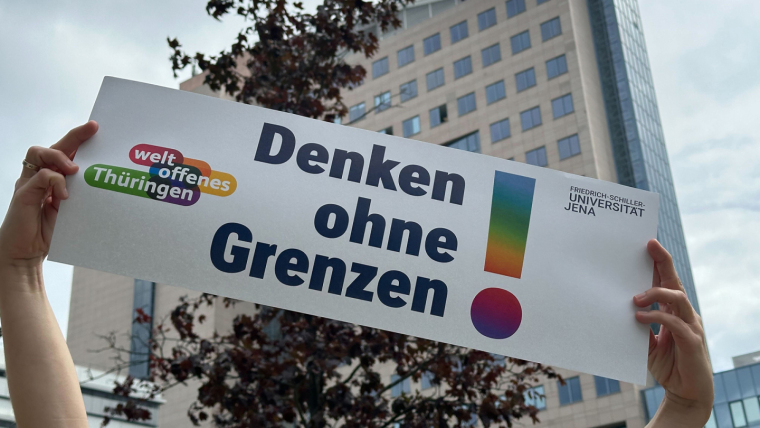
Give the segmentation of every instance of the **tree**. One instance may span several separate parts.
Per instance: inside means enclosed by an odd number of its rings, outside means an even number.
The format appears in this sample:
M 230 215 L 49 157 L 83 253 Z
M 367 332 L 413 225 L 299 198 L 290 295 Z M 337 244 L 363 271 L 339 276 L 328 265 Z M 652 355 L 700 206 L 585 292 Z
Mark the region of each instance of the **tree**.
M 234 305 L 230 300 L 204 295 L 196 299 L 182 299 L 168 317 L 155 325 L 148 355 L 143 356 L 150 362 L 152 387 L 149 398 L 194 378 L 202 385 L 188 415 L 193 422 L 211 420 L 216 427 L 281 427 L 285 423 L 304 428 L 341 427 L 420 427 L 467 426 L 475 416 L 485 425 L 511 426 L 514 420 L 526 416 L 537 422 L 537 409 L 526 403 L 524 394 L 540 377 L 560 378 L 551 368 L 517 359 L 497 357 L 487 353 L 317 317 L 264 307 L 235 319 L 229 333 L 203 337 L 195 329 L 205 319 L 198 311 L 208 305 Z M 184 53 L 178 39 L 168 39 L 174 73 L 192 65 L 205 73 L 204 82 L 213 90 L 226 92 L 238 101 L 330 121 L 347 114 L 340 91 L 361 84 L 367 73 L 361 66 L 347 64 L 343 58 L 351 52 L 371 57 L 379 47 L 374 28 L 385 31 L 399 27 L 398 11 L 414 0 L 325 0 L 313 15 L 305 12 L 299 1 L 290 5 L 284 0 L 209 0 L 206 10 L 215 20 L 233 12 L 245 18 L 247 24 L 230 48 L 214 56 Z M 138 390 L 145 393 L 145 385 L 130 376 L 113 391 L 125 397 L 125 402 L 109 410 L 112 415 L 134 420 L 147 420 L 149 413 L 133 395 Z M 108 337 L 108 349 L 116 352 L 116 370 L 140 362 L 128 357 L 130 350 L 119 347 L 114 335 Z M 424 376 L 433 389 L 396 395 L 388 392 L 401 388 L 408 379 L 420 382 Z M 391 364 L 395 367 L 394 381 L 386 382 L 377 371 L 380 366 Z M 138 312 L 135 322 L 148 323 L 152 319 Z
M 215 304 L 234 305 L 234 301 L 205 294 L 195 299 L 183 299 L 169 317 L 155 327 L 149 359 L 151 370 L 150 379 L 155 385 L 148 398 L 192 379 L 200 381 L 197 399 L 187 411 L 193 423 L 209 420 L 217 427 L 272 427 L 293 426 L 305 428 L 339 427 L 346 428 L 400 426 L 414 428 L 469 426 L 470 421 L 477 417 L 485 426 L 511 426 L 516 419 L 526 416 L 537 422 L 538 409 L 526 403 L 525 395 L 540 377 L 561 379 L 551 368 L 521 360 L 500 357 L 484 352 L 303 314 L 263 307 L 254 313 L 236 316 L 230 334 L 202 337 L 195 333 L 195 327 L 205 321 L 198 309 Z M 112 415 L 135 420 L 148 420 L 149 414 L 135 398 L 109 410 Z M 423 376 L 433 388 L 391 396 L 388 392 L 400 387 L 409 379 L 420 382 Z M 126 397 L 144 389 L 144 385 L 129 377 L 113 391 Z M 389 383 L 378 373 L 379 366 L 394 365 L 396 376 Z M 119 349 L 112 340 L 110 348 L 122 356 L 128 354 L 129 349 Z M 121 367 L 141 362 L 120 357 Z M 135 322 L 151 322 L 142 313 Z M 171 332 L 180 339 L 167 336 Z

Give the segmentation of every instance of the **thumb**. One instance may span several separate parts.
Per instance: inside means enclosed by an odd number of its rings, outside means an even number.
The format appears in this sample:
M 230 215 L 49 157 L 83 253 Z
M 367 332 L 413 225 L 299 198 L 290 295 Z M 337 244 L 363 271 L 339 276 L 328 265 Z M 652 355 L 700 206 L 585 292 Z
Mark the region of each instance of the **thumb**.
M 38 172 L 18 189 L 14 197 L 15 201 L 24 206 L 33 206 L 39 209 L 48 195 L 48 189 L 52 188 L 52 196 L 60 200 L 67 199 L 68 195 L 65 178 L 62 174 L 46 168 Z

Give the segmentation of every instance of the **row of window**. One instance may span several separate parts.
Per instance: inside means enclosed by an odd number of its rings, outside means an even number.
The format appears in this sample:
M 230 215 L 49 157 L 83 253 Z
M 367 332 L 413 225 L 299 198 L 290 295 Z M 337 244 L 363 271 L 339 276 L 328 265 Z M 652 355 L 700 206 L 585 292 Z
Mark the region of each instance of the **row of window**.
M 568 72 L 567 62 L 564 54 L 549 60 L 545 62 L 548 80 Z M 530 88 L 536 85 L 535 68 L 531 68 L 520 72 L 515 75 L 516 88 L 518 93 Z M 487 86 L 486 91 L 487 105 L 507 97 L 503 80 Z M 401 84 L 399 90 L 400 103 L 417 97 L 418 93 L 417 79 Z M 443 67 L 427 74 L 426 79 L 427 90 L 430 91 L 444 85 L 445 81 Z M 386 91 L 374 97 L 374 107 L 376 113 L 384 111 L 391 107 L 392 101 L 391 91 Z M 454 62 L 455 80 L 472 72 L 472 66 L 470 56 Z M 353 122 L 362 119 L 366 113 L 366 104 L 362 102 L 349 108 L 349 121 Z M 557 105 L 558 111 L 565 111 L 572 112 L 572 99 L 569 106 Z M 472 109 L 465 109 L 465 113 L 474 110 L 474 104 Z
M 540 24 L 542 41 L 547 41 L 562 34 L 561 22 L 558 16 Z M 511 51 L 513 55 L 531 48 L 531 42 L 529 29 L 510 38 Z M 450 27 L 450 33 L 451 45 L 469 37 L 468 22 L 466 20 Z M 482 50 L 483 66 L 485 67 L 501 60 L 501 51 L 498 43 Z M 440 32 L 423 39 L 423 50 L 425 57 L 441 49 L 441 39 Z M 410 45 L 397 51 L 397 62 L 399 69 L 415 61 L 414 45 Z M 373 62 L 372 67 L 372 78 L 376 79 L 390 72 L 389 57 L 385 56 Z M 478 24 L 481 31 L 496 25 L 496 12 L 494 7 L 478 15 Z M 526 10 L 524 0 L 508 0 L 507 4 L 508 18 Z M 458 68 L 455 62 L 455 73 Z M 465 63 L 460 65 L 465 68 Z M 471 63 L 469 67 L 471 73 Z

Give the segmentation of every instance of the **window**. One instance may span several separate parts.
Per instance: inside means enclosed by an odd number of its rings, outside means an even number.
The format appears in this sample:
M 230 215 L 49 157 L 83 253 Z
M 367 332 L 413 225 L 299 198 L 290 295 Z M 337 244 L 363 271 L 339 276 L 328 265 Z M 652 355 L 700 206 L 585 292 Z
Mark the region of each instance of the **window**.
M 342 124 L 342 117 L 340 116 L 335 116 L 334 120 L 332 121 L 336 124 Z
M 453 44 L 459 41 L 468 37 L 468 32 L 467 21 L 462 21 L 462 22 L 451 27 L 450 28 L 451 43 Z
M 349 108 L 349 123 L 359 120 L 363 118 L 365 114 L 365 103 L 363 102 L 353 106 Z
M 508 118 L 492 124 L 490 126 L 491 142 L 494 143 L 510 137 L 511 133 L 509 120 Z
M 443 68 L 440 68 L 428 74 L 427 73 L 426 78 L 427 90 L 430 91 L 436 88 L 444 85 L 444 72 Z
M 444 104 L 432 109 L 429 111 L 430 119 L 430 127 L 433 128 L 448 120 L 447 113 L 447 109 L 446 104 Z
M 582 401 L 580 382 L 579 377 L 573 377 L 565 380 L 565 385 L 561 385 L 559 381 L 557 382 L 558 386 L 559 392 L 560 405 L 565 405 L 577 402 Z
M 571 94 L 568 94 L 552 100 L 552 105 L 553 115 L 554 119 L 567 115 L 573 112 L 574 110 L 573 102 Z
M 475 94 L 476 93 L 472 92 L 457 99 L 458 115 L 462 116 L 477 109 L 476 106 Z
M 534 68 L 530 68 L 515 75 L 516 81 L 517 93 L 536 85 L 536 81 L 535 72 Z
M 730 407 L 731 415 L 733 422 L 733 426 L 736 428 L 744 427 L 748 426 L 746 417 L 744 413 L 743 403 L 741 401 L 738 401 L 730 403 Z
M 620 392 L 620 386 L 619 381 L 598 376 L 594 376 L 597 396 L 598 397 L 604 396 Z M 577 136 L 575 136 L 575 137 L 577 141 Z
M 526 7 L 525 0 L 507 0 L 506 4 L 508 19 L 516 15 L 525 11 Z
M 547 74 L 549 80 L 557 76 L 567 73 L 567 66 L 565 54 L 561 56 L 551 59 L 546 62 Z
M 386 128 L 385 128 L 378 131 L 379 133 L 389 135 L 393 135 L 393 127 L 391 126 Z
M 711 411 L 711 413 L 710 417 L 707 422 L 704 428 L 718 428 L 717 423 L 715 419 L 715 412 L 713 411 Z
M 441 49 L 441 42 L 440 33 L 437 33 L 423 40 L 423 45 L 424 55 L 426 56 L 437 51 Z
M 530 36 L 528 30 L 511 37 L 511 47 L 513 55 L 525 50 L 531 47 Z
M 558 140 L 558 148 L 559 152 L 560 160 L 563 160 L 576 155 L 580 154 L 580 150 L 579 139 L 577 134 Z M 597 384 L 597 392 L 599 392 L 599 384 Z M 619 392 L 619 388 L 618 391 L 613 392 Z
M 131 333 L 129 375 L 139 379 L 145 379 L 150 375 L 149 356 L 151 352 L 150 343 L 152 335 L 154 308 L 155 283 L 142 280 L 134 279 L 132 326 Z M 138 321 L 142 314 L 150 317 L 150 321 L 144 322 Z
M 388 109 L 391 105 L 391 91 L 387 91 L 383 93 L 374 97 L 374 101 L 375 113 L 378 113 Z
M 491 104 L 506 97 L 504 81 L 503 80 L 487 86 L 486 91 L 487 104 Z
M 500 46 L 498 43 L 494 45 L 486 48 L 481 51 L 482 57 L 483 67 L 486 67 L 501 60 Z
M 430 372 L 427 371 L 422 373 L 421 378 L 421 389 L 424 390 L 428 389 L 433 387 L 433 381 L 434 375 Z
M 471 56 L 466 57 L 454 62 L 454 74 L 455 80 L 471 73 L 472 71 Z
M 417 95 L 417 84 L 416 79 L 411 81 L 404 84 L 400 85 L 400 102 L 404 102 L 416 97 Z
M 414 117 L 406 120 L 402 122 L 403 136 L 408 137 L 418 134 L 420 131 L 420 124 L 419 115 Z
M 488 10 L 479 14 L 478 15 L 478 22 L 479 30 L 482 31 L 493 26 L 497 24 L 496 16 L 496 12 L 494 7 Z
M 543 385 L 530 388 L 523 392 L 525 405 L 530 406 L 534 406 L 537 410 L 542 410 L 546 409 L 545 395 L 544 390 Z
M 533 165 L 544 167 L 548 165 L 548 162 L 545 147 L 542 147 L 526 152 L 526 163 Z M 560 400 L 562 400 L 562 390 L 560 390 Z M 580 398 L 580 390 L 578 386 L 578 395 Z M 578 399 L 573 401 L 579 401 L 582 399 Z M 569 379 L 566 383 L 570 384 Z M 565 402 L 560 404 L 566 404 Z M 577 378 L 575 378 L 577 382 Z
M 391 392 L 391 396 L 395 398 L 399 396 L 403 393 L 409 394 L 411 390 L 410 387 L 410 381 L 408 377 L 402 381 L 392 387 Z M 398 381 L 401 377 L 399 375 L 393 374 L 390 379 L 391 383 Z
M 480 147 L 479 132 L 475 130 L 475 132 L 447 143 L 446 142 L 445 146 L 457 149 L 473 152 L 480 153 Z
M 760 422 L 760 405 L 757 397 L 751 397 L 743 400 L 745 415 L 748 423 L 753 424 Z
M 537 0 L 537 5 L 543 4 L 544 3 L 550 0 Z
M 542 124 L 540 109 L 537 105 L 536 107 L 522 112 L 520 114 L 522 130 L 523 131 L 529 130 Z
M 389 72 L 389 62 L 387 56 L 374 62 L 372 67 L 373 75 L 373 79 L 383 76 Z
M 542 40 L 545 41 L 557 36 L 562 33 L 560 21 L 559 17 L 554 18 L 541 24 L 540 29 L 541 27 Z
M 415 61 L 414 46 L 412 45 L 398 51 L 397 55 L 398 63 L 398 67 L 401 67 Z

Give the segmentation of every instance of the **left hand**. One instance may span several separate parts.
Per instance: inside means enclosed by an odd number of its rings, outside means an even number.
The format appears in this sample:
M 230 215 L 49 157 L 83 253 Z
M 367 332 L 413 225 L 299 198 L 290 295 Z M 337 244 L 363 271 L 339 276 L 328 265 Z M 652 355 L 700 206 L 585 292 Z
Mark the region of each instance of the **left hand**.
M 42 262 L 49 250 L 60 202 L 68 198 L 65 176 L 78 172 L 78 167 L 72 160 L 79 146 L 97 132 L 98 124 L 92 121 L 73 129 L 58 142 L 49 148 L 30 147 L 25 160 L 31 165 L 38 166 L 39 170 L 23 167 L 21 176 L 16 183 L 13 197 L 8 211 L 0 229 L 0 268 L 41 268 Z

